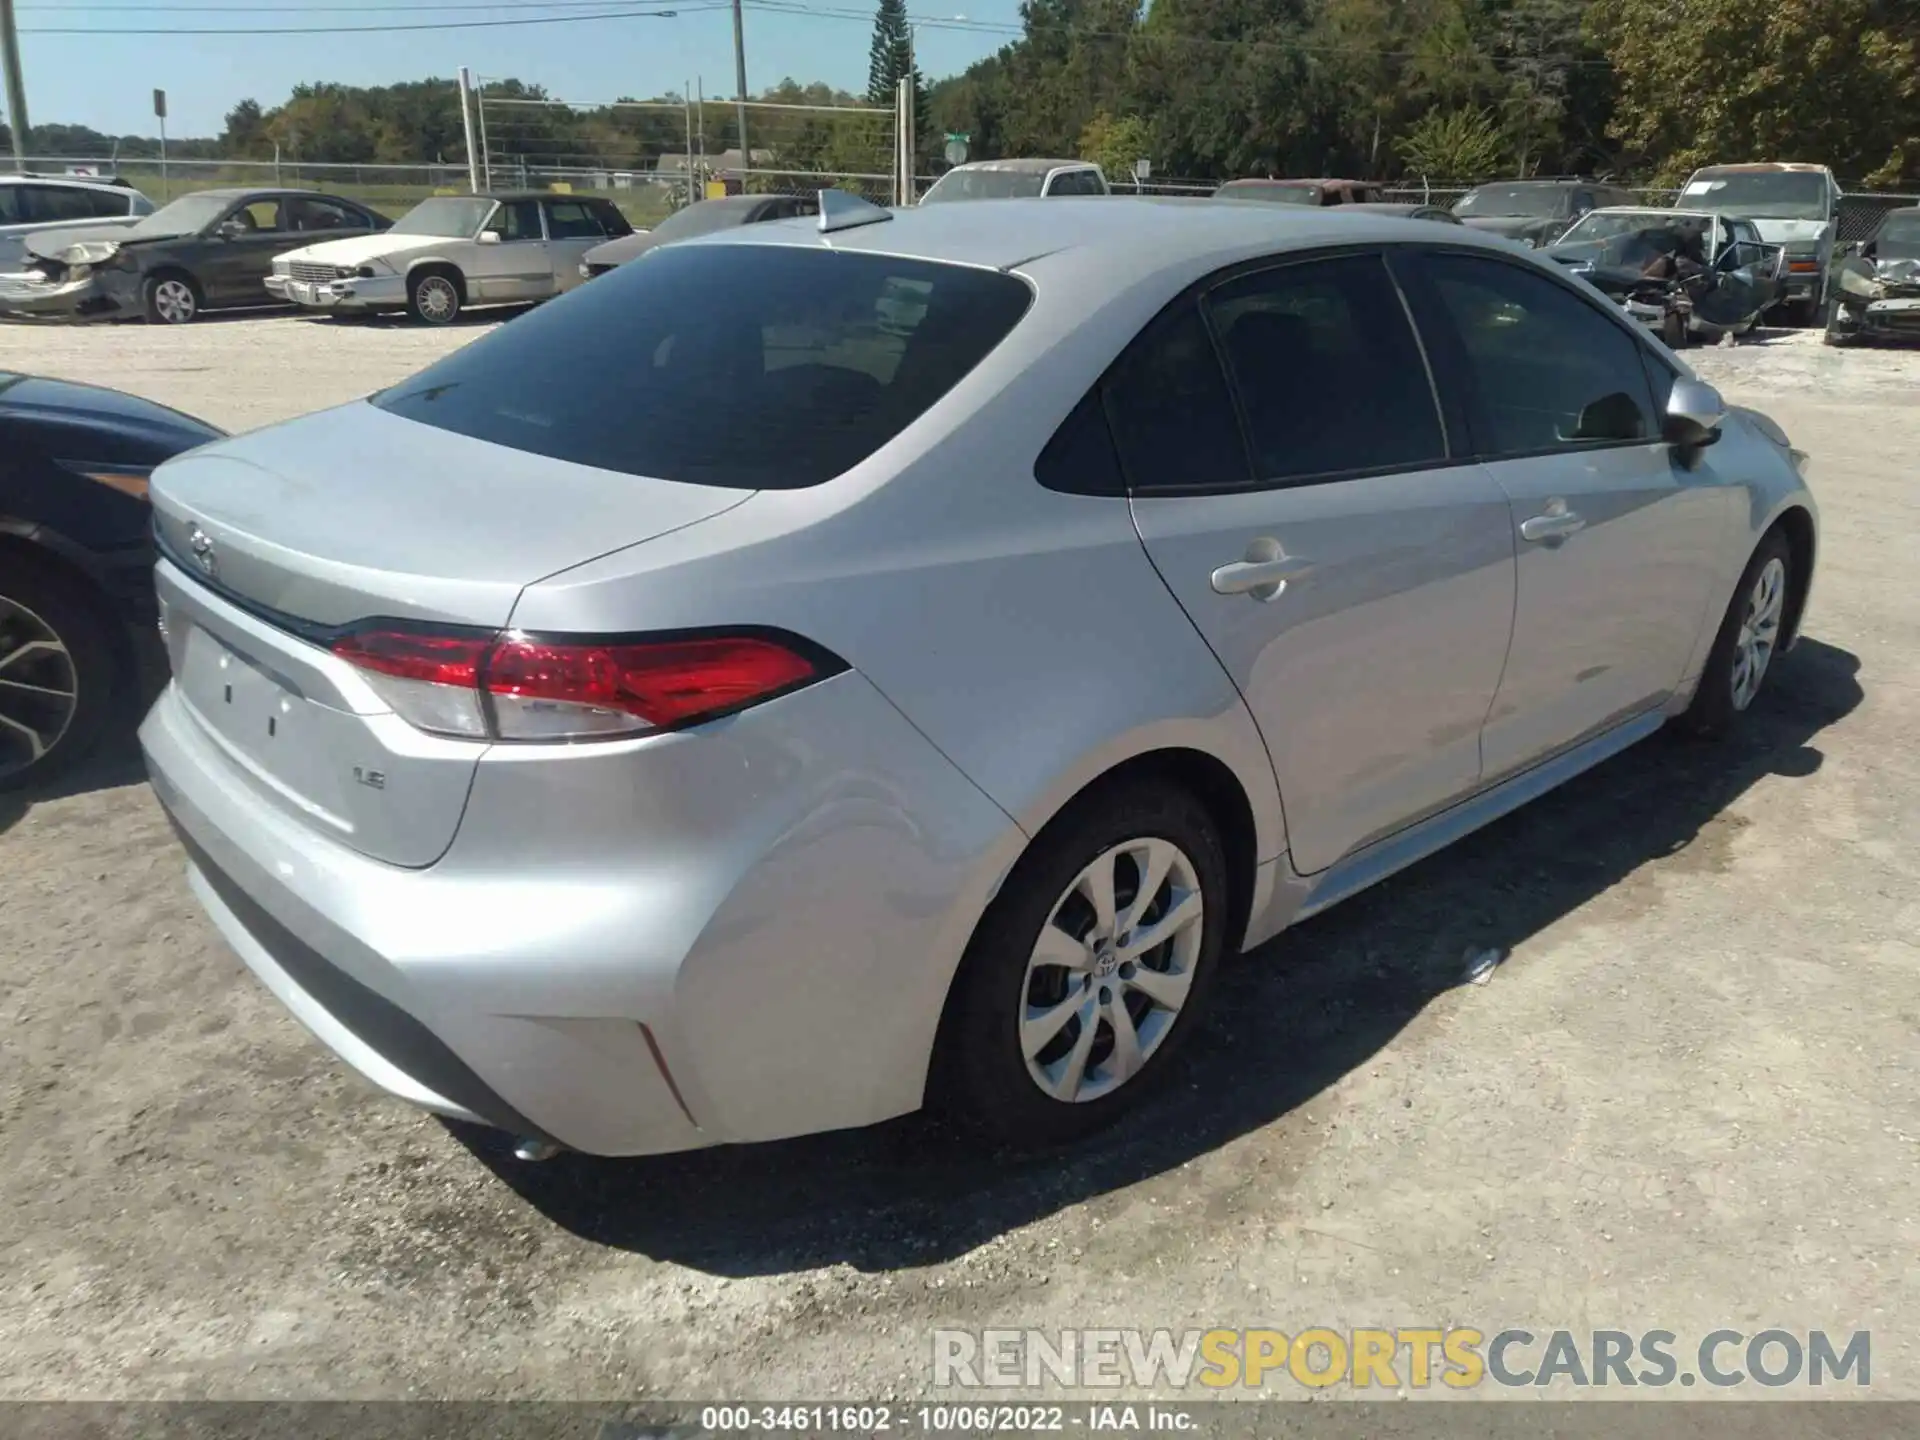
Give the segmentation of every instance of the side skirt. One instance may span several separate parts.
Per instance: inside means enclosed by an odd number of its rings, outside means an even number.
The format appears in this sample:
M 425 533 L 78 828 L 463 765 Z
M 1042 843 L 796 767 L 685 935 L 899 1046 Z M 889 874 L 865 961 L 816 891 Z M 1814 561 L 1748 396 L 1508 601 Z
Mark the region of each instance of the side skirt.
M 1286 925 L 1314 916 L 1532 801 L 1653 734 L 1666 720 L 1662 710 L 1653 710 L 1634 717 L 1418 823 L 1354 853 L 1330 867 L 1315 880 L 1276 885 L 1276 908 L 1305 893 L 1293 913 L 1260 930 L 1270 935 Z

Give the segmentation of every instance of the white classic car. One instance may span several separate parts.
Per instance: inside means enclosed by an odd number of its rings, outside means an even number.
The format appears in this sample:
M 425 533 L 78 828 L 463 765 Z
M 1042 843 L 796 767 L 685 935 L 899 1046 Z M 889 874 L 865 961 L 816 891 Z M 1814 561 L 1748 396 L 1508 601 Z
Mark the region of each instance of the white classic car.
M 264 286 L 276 297 L 315 311 L 356 312 L 405 309 L 424 324 L 448 324 L 469 306 L 533 301 L 550 297 L 580 282 L 580 264 L 586 250 L 634 230 L 613 202 L 600 197 L 541 192 L 436 196 L 421 202 L 383 233 L 320 243 L 278 255 Z

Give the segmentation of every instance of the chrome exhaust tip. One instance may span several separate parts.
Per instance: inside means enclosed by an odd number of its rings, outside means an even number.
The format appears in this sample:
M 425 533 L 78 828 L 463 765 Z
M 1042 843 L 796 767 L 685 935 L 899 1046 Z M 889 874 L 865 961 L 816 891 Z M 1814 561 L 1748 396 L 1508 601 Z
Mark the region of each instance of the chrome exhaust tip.
M 528 1163 L 548 1161 L 561 1153 L 562 1147 L 556 1143 L 539 1139 L 522 1137 L 515 1142 L 513 1153 L 515 1159 Z

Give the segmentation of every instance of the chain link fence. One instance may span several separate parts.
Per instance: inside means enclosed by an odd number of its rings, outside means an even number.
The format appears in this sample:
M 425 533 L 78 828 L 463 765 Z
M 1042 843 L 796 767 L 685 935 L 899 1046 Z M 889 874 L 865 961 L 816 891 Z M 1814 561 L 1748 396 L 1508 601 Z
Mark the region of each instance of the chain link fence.
M 156 158 L 84 157 L 29 157 L 25 166 L 30 173 L 81 178 L 117 178 L 138 189 L 158 206 L 195 191 L 226 187 L 315 189 L 355 199 L 395 217 L 422 199 L 437 193 L 466 193 L 469 173 L 464 162 L 449 164 L 349 164 L 257 159 L 169 159 L 164 165 Z
M 596 104 L 489 94 L 484 82 L 476 87 L 476 118 L 484 184 L 494 188 L 564 188 L 608 192 L 636 224 L 650 224 L 685 203 L 715 195 L 745 193 L 811 193 L 826 188 L 844 188 L 884 204 L 891 198 L 895 115 L 892 109 L 857 105 L 722 101 L 689 94 L 679 100 L 625 101 Z

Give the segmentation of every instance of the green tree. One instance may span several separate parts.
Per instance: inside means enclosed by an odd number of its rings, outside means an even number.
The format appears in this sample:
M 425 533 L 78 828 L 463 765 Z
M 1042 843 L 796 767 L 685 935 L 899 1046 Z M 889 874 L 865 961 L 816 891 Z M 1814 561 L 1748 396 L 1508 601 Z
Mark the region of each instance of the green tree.
M 1920 178 L 1920 0 L 1653 0 L 1593 0 L 1587 14 L 1587 30 L 1611 61 L 1619 88 L 1611 132 L 1669 183 L 1705 163 L 1779 159 L 1825 162 L 1847 179 L 1878 185 Z
M 1418 119 L 1396 144 L 1396 149 L 1414 173 L 1426 179 L 1442 181 L 1471 181 L 1485 178 L 1499 169 L 1504 146 L 1500 128 L 1490 111 L 1463 108 L 1448 110 L 1432 109 Z
M 1099 164 L 1112 185 L 1123 190 L 1129 182 L 1135 161 L 1141 159 L 1153 160 L 1153 130 L 1148 121 L 1137 115 L 1126 115 L 1116 118 L 1103 111 L 1096 114 L 1082 130 L 1077 149 L 1079 158 Z
M 867 99 L 872 106 L 891 108 L 897 104 L 897 88 L 900 80 L 912 77 L 915 135 L 924 143 L 928 130 L 928 97 L 925 83 L 913 55 L 912 37 L 905 0 L 879 0 L 876 11 L 870 53 Z

